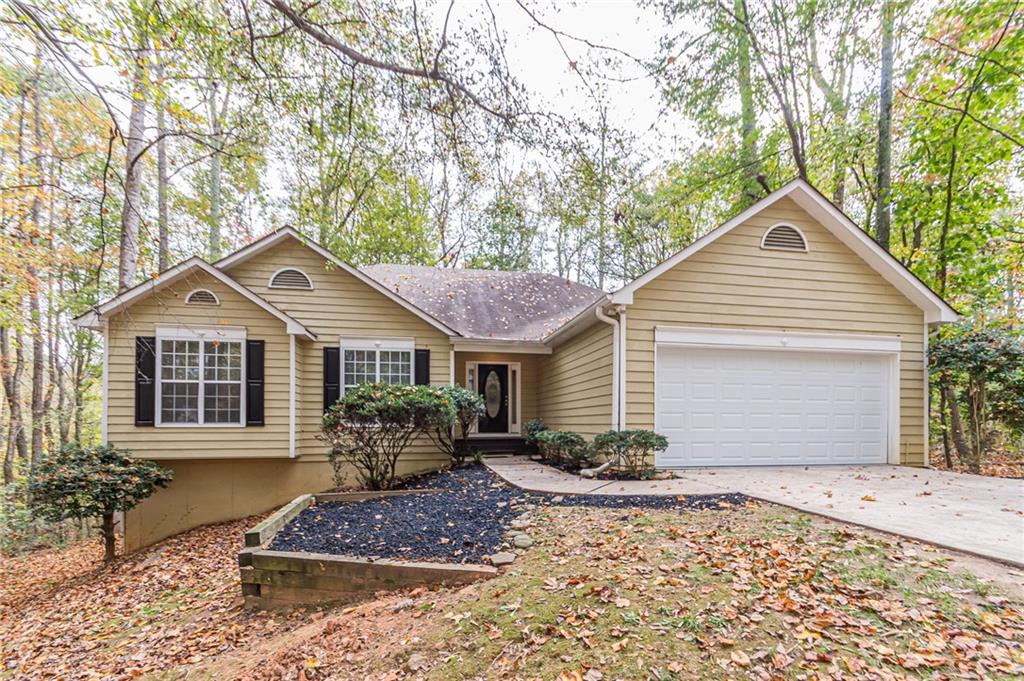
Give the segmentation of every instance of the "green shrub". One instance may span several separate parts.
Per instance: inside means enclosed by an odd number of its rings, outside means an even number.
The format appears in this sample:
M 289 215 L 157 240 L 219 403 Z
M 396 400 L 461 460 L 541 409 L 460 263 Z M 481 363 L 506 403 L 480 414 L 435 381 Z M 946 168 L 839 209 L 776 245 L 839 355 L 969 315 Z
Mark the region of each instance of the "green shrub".
M 586 467 L 592 460 L 592 451 L 585 439 L 577 433 L 570 431 L 551 430 L 545 429 L 536 434 L 536 440 L 541 452 L 546 458 L 578 468 Z
M 594 449 L 596 453 L 613 461 L 615 466 L 637 479 L 650 478 L 654 471 L 653 462 L 653 453 L 667 449 L 668 443 L 665 437 L 649 430 L 637 429 L 620 431 L 611 430 L 597 435 L 594 440 Z
M 101 528 L 105 544 L 105 560 L 112 560 L 115 555 L 114 513 L 129 511 L 157 490 L 167 486 L 173 478 L 173 472 L 151 461 L 132 458 L 129 451 L 109 445 L 90 447 L 70 443 L 55 453 L 49 453 L 33 467 L 30 475 L 29 492 L 33 509 L 42 518 L 55 522 L 71 519 L 83 520 L 98 517 L 102 519 Z
M 444 413 L 428 434 L 436 445 L 449 455 L 455 465 L 460 467 L 473 452 L 468 437 L 469 432 L 475 422 L 484 412 L 484 401 L 482 396 L 475 392 L 456 385 L 457 386 L 445 386 L 434 388 L 442 398 L 448 400 L 454 409 L 454 422 L 447 422 Z
M 538 443 L 538 436 L 541 432 L 549 430 L 542 419 L 536 418 L 538 419 L 532 419 L 526 423 L 526 434 L 524 439 L 526 443 L 537 445 Z
M 336 484 L 342 484 L 344 463 L 354 467 L 364 486 L 371 490 L 389 489 L 394 483 L 398 458 L 417 436 L 453 426 L 456 418 L 455 408 L 445 391 L 436 387 L 371 383 L 347 389 L 344 395 L 324 416 L 322 422 L 323 437 L 332 446 L 328 456 L 333 469 Z

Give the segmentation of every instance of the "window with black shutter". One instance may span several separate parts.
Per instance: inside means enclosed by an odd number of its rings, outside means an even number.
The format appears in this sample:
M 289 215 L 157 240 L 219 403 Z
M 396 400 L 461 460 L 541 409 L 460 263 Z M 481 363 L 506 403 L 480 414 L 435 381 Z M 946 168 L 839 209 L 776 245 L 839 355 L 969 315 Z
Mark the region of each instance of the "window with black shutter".
M 155 381 L 156 359 L 156 337 L 144 337 L 140 336 L 135 338 L 135 426 L 153 426 L 155 422 Z
M 246 426 L 263 426 L 264 422 L 265 364 L 265 342 L 261 340 L 246 340 L 246 374 L 245 378 L 246 390 Z
M 340 399 L 340 348 L 336 347 L 323 347 L 323 411 L 325 412 Z

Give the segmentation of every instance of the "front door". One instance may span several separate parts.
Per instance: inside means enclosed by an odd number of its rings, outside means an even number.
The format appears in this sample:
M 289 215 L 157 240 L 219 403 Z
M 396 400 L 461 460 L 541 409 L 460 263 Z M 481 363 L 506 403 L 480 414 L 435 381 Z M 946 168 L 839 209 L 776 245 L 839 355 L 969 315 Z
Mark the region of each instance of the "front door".
M 509 433 L 509 372 L 507 364 L 488 364 L 480 363 L 477 370 L 478 380 L 478 392 L 483 397 L 485 405 L 484 414 L 478 419 L 478 433 Z

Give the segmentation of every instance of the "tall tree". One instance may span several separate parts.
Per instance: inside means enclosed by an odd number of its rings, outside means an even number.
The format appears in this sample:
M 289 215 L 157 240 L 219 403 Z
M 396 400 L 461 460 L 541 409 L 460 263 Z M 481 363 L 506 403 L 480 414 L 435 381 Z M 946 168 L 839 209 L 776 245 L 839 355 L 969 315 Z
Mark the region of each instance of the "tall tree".
M 891 163 L 892 139 L 893 75 L 893 48 L 896 0 L 885 0 L 882 7 L 878 131 L 876 176 L 877 188 L 877 197 L 875 233 L 876 240 L 885 250 L 890 250 L 891 214 Z

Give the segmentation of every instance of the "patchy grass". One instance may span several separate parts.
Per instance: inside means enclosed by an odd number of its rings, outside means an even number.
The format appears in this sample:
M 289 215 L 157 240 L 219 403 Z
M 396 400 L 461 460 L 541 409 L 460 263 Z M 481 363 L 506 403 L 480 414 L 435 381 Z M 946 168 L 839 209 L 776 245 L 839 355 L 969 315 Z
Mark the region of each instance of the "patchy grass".
M 58 585 L 28 591 L 34 596 L 1 613 L 3 668 L 9 678 L 143 678 L 152 681 L 187 679 L 268 679 L 318 681 L 322 679 L 597 679 L 1019 678 L 1024 669 L 1021 575 L 1006 568 L 763 503 L 730 511 L 662 511 L 546 506 L 529 511 L 535 544 L 497 578 L 459 589 L 417 590 L 385 594 L 356 605 L 319 612 L 268 614 L 241 610 L 234 558 L 245 522 L 198 530 L 126 559 L 110 570 L 91 564 Z M 3 565 L 0 575 L 25 573 Z

